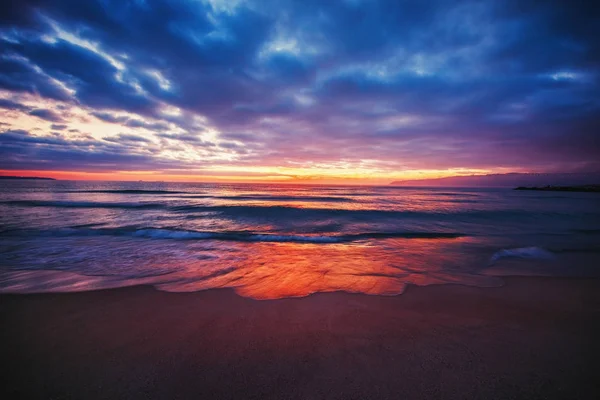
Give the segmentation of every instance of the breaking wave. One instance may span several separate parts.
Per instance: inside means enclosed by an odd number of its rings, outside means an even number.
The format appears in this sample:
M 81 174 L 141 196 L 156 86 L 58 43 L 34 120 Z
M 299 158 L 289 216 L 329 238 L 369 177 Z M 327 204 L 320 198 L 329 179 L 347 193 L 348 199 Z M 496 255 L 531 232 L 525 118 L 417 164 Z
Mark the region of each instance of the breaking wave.
M 189 195 L 187 196 L 183 196 L 184 199 L 214 199 L 221 200 L 244 201 L 261 201 L 265 202 L 269 201 L 278 202 L 333 202 L 338 202 L 351 203 L 356 201 L 347 197 L 321 196 L 288 196 L 258 195 L 247 195 L 225 196 L 201 195 Z
M 539 247 L 524 247 L 521 248 L 504 249 L 494 253 L 490 260 L 490 265 L 495 263 L 500 260 L 504 258 L 536 259 L 546 260 L 550 260 L 554 259 L 554 254 L 549 251 Z
M 8 200 L 0 203 L 4 205 L 24 207 L 88 208 L 155 209 L 162 209 L 176 213 L 192 213 L 203 212 L 218 213 L 226 217 L 235 218 L 268 219 L 293 219 L 297 220 L 308 219 L 350 218 L 367 221 L 375 219 L 402 218 L 444 219 L 469 218 L 483 219 L 524 218 L 532 218 L 537 216 L 523 210 L 461 210 L 453 212 L 444 209 L 428 211 L 382 209 L 372 208 L 368 209 L 300 207 L 281 205 L 230 205 L 170 204 L 166 202 L 105 202 L 83 201 L 33 200 Z
M 377 209 L 373 208 L 369 209 L 298 207 L 279 205 L 272 206 L 254 205 L 184 205 L 168 207 L 172 211 L 181 213 L 190 212 L 216 212 L 226 216 L 236 217 L 267 218 L 282 218 L 301 219 L 305 218 L 318 219 L 345 217 L 368 220 L 372 218 L 408 218 L 412 217 L 425 218 L 443 218 L 466 217 L 483 218 L 530 217 L 530 213 L 519 210 L 474 210 L 451 212 L 444 210 L 421 211 L 407 210 Z
M 343 243 L 363 240 L 396 238 L 413 239 L 452 239 L 467 236 L 466 234 L 455 232 L 368 232 L 355 234 L 337 235 L 283 235 L 267 233 L 225 231 L 221 232 L 210 232 L 157 228 L 99 228 L 95 229 L 85 228 L 65 228 L 61 229 L 34 231 L 30 230 L 12 231 L 4 231 L 2 235 L 19 236 L 67 237 L 78 236 L 120 236 L 153 239 L 188 240 L 210 240 L 256 242 L 285 242 L 308 243 Z
M 11 201 L 5 201 L 0 203 L 6 205 L 26 207 L 46 207 L 69 208 L 112 208 L 135 209 L 158 209 L 165 208 L 165 205 L 161 203 L 151 203 L 129 202 L 103 202 L 81 201 L 60 201 L 38 200 L 13 200 Z

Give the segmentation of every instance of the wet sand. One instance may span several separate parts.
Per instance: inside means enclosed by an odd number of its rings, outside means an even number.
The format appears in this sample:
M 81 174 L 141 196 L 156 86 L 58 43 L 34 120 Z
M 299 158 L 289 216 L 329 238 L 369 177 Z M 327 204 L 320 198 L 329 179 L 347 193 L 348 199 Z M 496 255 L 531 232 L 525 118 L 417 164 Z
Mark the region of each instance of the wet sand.
M 0 376 L 0 397 L 4 399 L 30 398 L 49 399 L 373 399 L 474 399 L 600 399 L 597 364 L 599 353 L 600 280 L 511 277 L 501 288 L 477 288 L 454 285 L 411 287 L 401 296 L 375 296 L 341 293 L 322 293 L 303 298 L 260 301 L 244 298 L 227 289 L 190 293 L 165 293 L 147 286 L 79 293 L 55 294 L 0 295 L 0 356 L 4 372 Z

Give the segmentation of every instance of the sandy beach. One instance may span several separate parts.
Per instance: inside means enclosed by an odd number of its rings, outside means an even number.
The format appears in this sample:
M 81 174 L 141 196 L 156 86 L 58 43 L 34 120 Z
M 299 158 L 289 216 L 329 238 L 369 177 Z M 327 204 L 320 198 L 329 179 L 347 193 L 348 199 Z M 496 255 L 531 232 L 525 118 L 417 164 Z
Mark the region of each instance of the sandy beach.
M 187 398 L 261 399 L 394 399 L 398 398 L 573 399 L 598 399 L 597 369 L 600 299 L 600 280 L 511 277 L 501 288 L 479 288 L 454 285 L 411 287 L 401 296 L 375 296 L 341 293 L 321 293 L 302 298 L 259 301 L 241 297 L 229 289 L 189 293 L 166 293 L 144 286 L 81 293 L 0 295 L 2 382 L 2 398 L 77 399 L 164 399 Z

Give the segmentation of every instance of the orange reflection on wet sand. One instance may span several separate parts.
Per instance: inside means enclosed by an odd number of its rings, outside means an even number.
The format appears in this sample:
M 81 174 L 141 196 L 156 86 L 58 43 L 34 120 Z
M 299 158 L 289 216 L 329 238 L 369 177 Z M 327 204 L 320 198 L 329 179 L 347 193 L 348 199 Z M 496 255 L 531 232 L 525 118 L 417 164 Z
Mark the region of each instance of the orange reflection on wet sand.
M 339 291 L 384 295 L 402 294 L 407 284 L 424 285 L 443 283 L 462 283 L 480 286 L 497 286 L 495 278 L 456 272 L 450 275 L 441 268 L 449 263 L 445 250 L 447 245 L 460 239 L 435 240 L 419 239 L 392 239 L 387 241 L 388 249 L 366 243 L 358 245 L 334 244 L 325 245 L 290 243 L 254 243 L 246 248 L 247 252 L 237 260 L 237 266 L 226 267 L 227 261 L 223 262 L 221 270 L 216 270 L 207 276 L 185 279 L 176 282 L 157 285 L 160 289 L 170 291 L 194 291 L 220 287 L 233 287 L 239 295 L 259 299 L 270 299 L 307 296 L 312 293 Z M 431 255 L 437 251 L 437 259 Z

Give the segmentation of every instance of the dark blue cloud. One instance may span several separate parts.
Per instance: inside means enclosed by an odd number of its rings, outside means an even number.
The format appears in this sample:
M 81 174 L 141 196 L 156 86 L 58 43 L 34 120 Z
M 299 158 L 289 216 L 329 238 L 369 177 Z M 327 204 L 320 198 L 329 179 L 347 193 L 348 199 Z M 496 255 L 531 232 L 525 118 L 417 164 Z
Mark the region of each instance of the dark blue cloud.
M 309 65 L 301 59 L 290 54 L 283 53 L 281 54 L 276 54 L 270 57 L 265 64 L 265 67 L 269 74 L 269 79 L 273 80 L 276 84 L 292 85 L 299 84 L 309 84 L 311 79 L 314 79 L 315 70 Z
M 599 22 L 600 6 L 597 2 L 582 0 L 567 1 L 553 0 L 542 2 L 531 0 L 499 2 L 496 9 L 499 18 L 506 19 L 515 25 L 515 29 L 496 48 L 490 56 L 491 65 L 499 69 L 509 68 L 510 70 L 532 72 L 557 68 L 570 68 L 597 69 L 600 65 L 600 26 Z
M 167 139 L 177 141 L 193 144 L 194 146 L 207 147 L 213 147 L 217 145 L 209 141 L 202 140 L 202 138 L 192 134 L 184 134 L 164 133 L 160 133 L 156 135 L 163 139 Z
M 58 114 L 51 110 L 47 109 L 34 109 L 28 112 L 28 114 L 51 122 L 63 122 L 63 120 Z
M 135 88 L 118 81 L 118 69 L 105 58 L 83 47 L 75 45 L 63 40 L 59 40 L 55 43 L 49 43 L 39 40 L 24 41 L 17 44 L 7 43 L 4 50 L 5 54 L 24 57 L 40 68 L 48 75 L 76 91 L 75 97 L 79 102 L 94 107 L 114 107 L 139 112 L 149 109 L 152 105 L 152 101 L 136 92 Z
M 130 117 L 126 116 L 122 116 L 116 115 L 106 112 L 92 112 L 91 114 L 100 119 L 107 122 L 116 123 L 124 123 L 128 121 L 129 121 Z
M 45 75 L 37 70 L 31 65 L 21 58 L 10 58 L 13 54 L 2 51 L 2 42 L 0 38 L 0 88 L 14 92 L 23 92 L 38 95 L 52 99 L 64 101 L 71 100 L 68 92 L 62 87 L 51 80 Z
M 108 137 L 103 138 L 103 140 L 110 142 L 119 143 L 134 142 L 148 143 L 152 142 L 148 139 L 144 137 L 136 135 L 128 134 L 119 134 L 119 135 Z
M 168 123 L 164 122 L 148 122 L 140 119 L 132 118 L 127 116 L 119 115 L 112 114 L 108 112 L 92 112 L 91 114 L 100 119 L 107 122 L 119 124 L 133 128 L 142 128 L 158 132 L 163 132 L 169 129 Z
M 0 108 L 10 110 L 28 111 L 31 109 L 30 108 L 20 103 L 12 101 L 13 100 L 4 99 L 0 99 Z
M 134 119 L 130 119 L 123 124 L 133 128 L 139 128 L 139 127 L 158 132 L 164 131 L 168 129 L 169 125 L 165 123 L 161 122 L 149 123 L 142 120 Z

